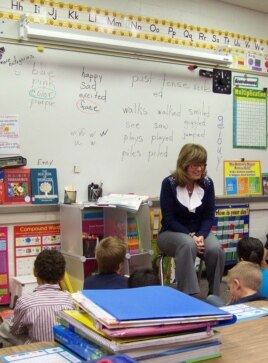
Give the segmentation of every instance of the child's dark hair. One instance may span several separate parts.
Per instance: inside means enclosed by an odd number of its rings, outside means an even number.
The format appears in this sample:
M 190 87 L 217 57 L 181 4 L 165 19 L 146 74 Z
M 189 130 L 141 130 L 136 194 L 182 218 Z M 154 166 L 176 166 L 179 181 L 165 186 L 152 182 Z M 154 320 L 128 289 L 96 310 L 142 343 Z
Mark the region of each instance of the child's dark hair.
M 63 279 L 65 271 L 65 267 L 66 263 L 64 258 L 60 251 L 54 250 L 50 250 L 46 249 L 38 254 L 34 263 L 34 271 L 36 276 L 44 282 L 51 284 L 56 284 Z
M 153 269 L 144 267 L 146 268 L 139 268 L 135 270 L 131 273 L 129 278 L 128 281 L 128 287 L 131 288 L 149 286 L 156 285 L 160 285 L 160 282 L 158 277 L 155 273 Z
M 251 237 L 244 237 L 238 241 L 237 246 L 237 255 L 239 260 L 242 260 L 252 262 L 261 265 L 263 259 L 264 253 L 264 248 L 263 244 L 259 239 Z

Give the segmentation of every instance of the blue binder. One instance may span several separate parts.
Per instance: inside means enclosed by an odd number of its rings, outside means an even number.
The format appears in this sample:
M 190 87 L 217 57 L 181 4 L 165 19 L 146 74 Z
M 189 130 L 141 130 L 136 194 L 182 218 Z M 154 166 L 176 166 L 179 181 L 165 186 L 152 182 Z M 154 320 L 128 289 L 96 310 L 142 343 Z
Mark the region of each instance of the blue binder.
M 205 302 L 190 296 L 170 287 L 164 286 L 150 286 L 130 289 L 108 290 L 82 290 L 83 295 L 112 315 L 119 321 L 131 320 L 152 319 L 181 318 L 200 317 L 200 321 L 205 317 L 211 317 L 212 321 L 214 316 L 223 320 L 228 319 L 233 322 L 236 320 L 234 316 L 224 311 Z

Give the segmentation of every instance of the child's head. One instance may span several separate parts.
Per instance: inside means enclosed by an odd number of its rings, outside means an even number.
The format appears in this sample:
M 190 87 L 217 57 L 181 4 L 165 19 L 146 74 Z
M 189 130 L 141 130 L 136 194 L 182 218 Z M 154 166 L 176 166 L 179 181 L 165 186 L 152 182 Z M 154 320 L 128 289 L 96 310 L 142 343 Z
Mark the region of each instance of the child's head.
M 109 236 L 101 240 L 97 246 L 95 251 L 98 267 L 99 272 L 104 273 L 108 273 L 117 272 L 120 268 L 124 261 L 127 250 L 126 248 L 126 244 L 121 240 L 116 237 Z
M 244 237 L 238 241 L 237 246 L 237 252 L 238 260 L 241 261 L 247 261 L 255 263 L 261 265 L 263 259 L 264 253 L 264 248 L 263 244 L 259 239 L 251 237 Z
M 51 284 L 56 284 L 63 279 L 65 271 L 65 267 L 66 263 L 64 258 L 60 251 L 54 250 L 50 250 L 46 249 L 38 254 L 34 263 L 34 275 L 38 278 L 38 283 L 42 284 L 46 283 Z
M 227 285 L 230 292 L 230 296 L 232 304 L 239 299 L 253 294 L 258 292 L 261 286 L 262 278 L 262 274 L 259 265 L 248 261 L 241 261 L 231 269 L 228 271 L 227 278 Z
M 128 287 L 131 288 L 149 286 L 156 285 L 160 285 L 160 282 L 158 277 L 151 268 L 138 268 L 131 273 L 129 278 L 128 281 Z

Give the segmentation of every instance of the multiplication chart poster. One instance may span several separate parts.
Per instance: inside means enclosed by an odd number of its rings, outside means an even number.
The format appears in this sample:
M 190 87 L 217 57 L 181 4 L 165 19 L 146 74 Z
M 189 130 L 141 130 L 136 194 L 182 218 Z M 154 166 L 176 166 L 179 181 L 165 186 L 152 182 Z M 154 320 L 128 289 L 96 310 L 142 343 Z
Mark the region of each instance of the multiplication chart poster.
M 243 237 L 249 236 L 249 204 L 235 205 L 216 205 L 215 216 L 212 231 L 217 237 L 222 247 L 225 252 L 225 264 L 237 264 L 237 257 L 236 250 L 237 242 Z
M 10 304 L 9 289 L 9 285 L 8 258 L 8 238 L 7 227 L 0 227 L 0 305 Z
M 265 149 L 267 146 L 267 92 L 264 90 L 247 89 L 239 88 L 234 88 L 234 95 L 233 114 L 234 118 L 233 125 L 233 146 L 239 148 L 252 148 Z
M 18 276 L 24 275 L 28 275 L 33 273 L 33 269 L 34 263 L 36 257 L 42 250 L 47 249 L 60 249 L 60 224 L 42 224 L 26 225 L 14 226 L 14 243 L 15 275 Z

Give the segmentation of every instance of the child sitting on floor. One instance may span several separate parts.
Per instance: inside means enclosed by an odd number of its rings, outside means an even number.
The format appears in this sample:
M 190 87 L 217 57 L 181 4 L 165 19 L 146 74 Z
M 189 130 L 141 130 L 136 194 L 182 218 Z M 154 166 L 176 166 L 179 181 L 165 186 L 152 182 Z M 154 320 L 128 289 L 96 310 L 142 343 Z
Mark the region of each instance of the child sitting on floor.
M 264 264 L 264 247 L 262 242 L 258 238 L 250 237 L 243 237 L 238 241 L 237 246 L 237 255 L 239 261 L 247 261 L 252 262 L 258 264 L 261 269 L 262 275 L 262 283 L 259 291 L 261 295 L 268 297 L 268 274 L 267 263 Z
M 128 278 L 120 274 L 122 269 L 126 254 L 127 251 L 125 243 L 119 239 L 115 237 L 109 237 L 104 238 L 97 246 L 95 253 L 98 265 L 98 274 L 88 277 L 84 282 L 84 289 L 120 289 L 128 287 Z
M 4 320 L 0 325 L 0 338 L 5 348 L 11 345 L 26 344 L 39 341 L 54 341 L 52 328 L 56 323 L 56 313 L 60 310 L 75 309 L 75 304 L 70 293 L 66 291 L 61 291 L 59 283 L 63 278 L 65 273 L 65 260 L 62 254 L 56 250 L 44 250 L 38 254 L 34 263 L 34 275 L 36 276 L 38 285 L 33 292 L 21 296 L 17 301 L 15 306 L 13 318 Z
M 259 265 L 251 262 L 245 261 L 241 261 L 231 269 L 228 271 L 227 278 L 227 283 L 228 289 L 230 293 L 230 300 L 228 305 L 233 304 L 239 304 L 259 300 L 267 300 L 267 298 L 258 292 L 260 288 L 262 280 L 262 274 Z M 223 306 L 224 304 L 223 300 L 219 297 L 214 295 L 209 295 L 206 301 L 211 304 L 215 306 Z

